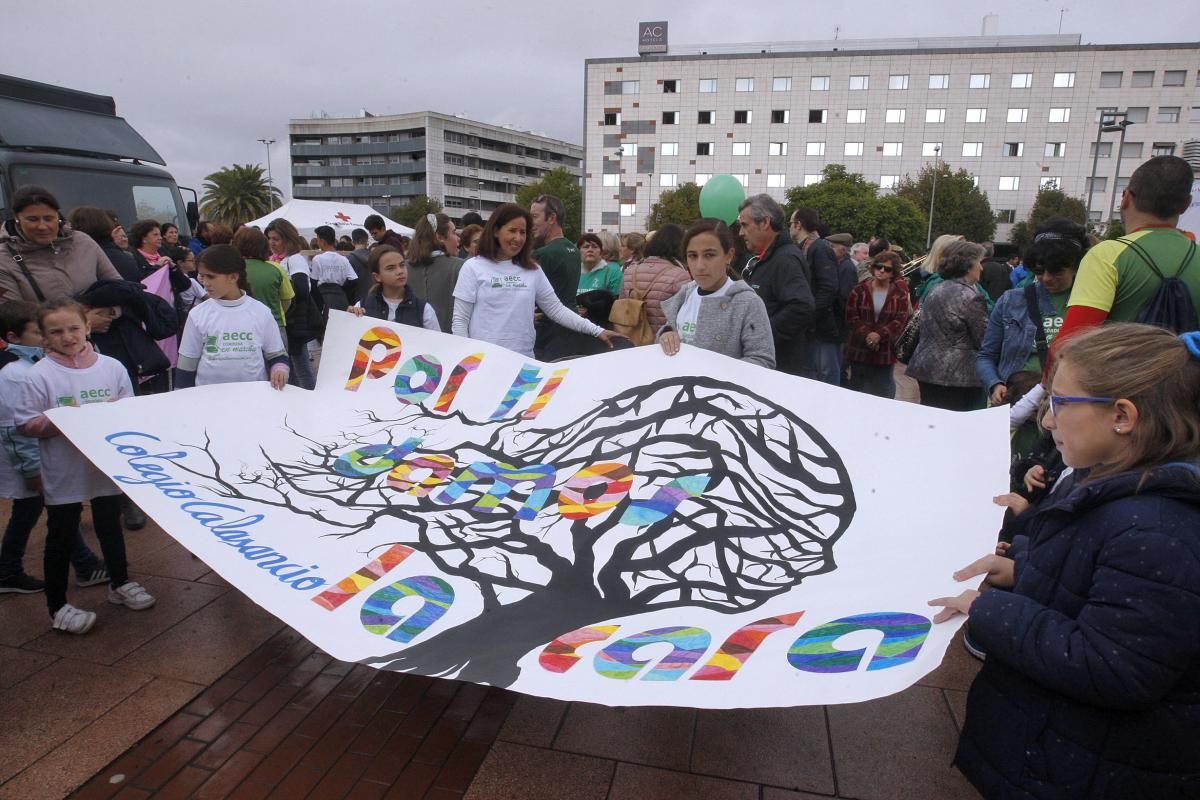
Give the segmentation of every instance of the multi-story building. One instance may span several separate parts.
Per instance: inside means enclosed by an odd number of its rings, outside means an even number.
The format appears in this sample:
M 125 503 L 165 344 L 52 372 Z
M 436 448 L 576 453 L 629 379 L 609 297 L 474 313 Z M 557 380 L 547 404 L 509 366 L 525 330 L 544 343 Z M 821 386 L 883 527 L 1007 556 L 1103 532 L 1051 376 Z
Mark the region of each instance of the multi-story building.
M 422 193 L 441 202 L 449 215 L 458 220 L 468 210 L 478 210 L 485 219 L 497 205 L 513 201 L 520 186 L 535 182 L 555 167 L 564 167 L 577 177 L 581 171 L 582 148 L 577 145 L 509 127 L 476 122 L 456 116 L 430 112 L 377 116 L 365 112 L 353 118 L 290 119 L 289 124 L 290 152 L 293 196 L 299 199 L 344 201 L 374 206 L 383 211 L 404 205 Z
M 789 187 L 819 182 L 824 165 L 840 162 L 886 191 L 939 159 L 973 174 L 998 216 L 997 240 L 1005 240 L 1011 223 L 1026 218 L 1040 187 L 1055 186 L 1071 195 L 1088 199 L 1101 107 L 1126 112 L 1123 146 L 1117 131 L 1101 133 L 1091 214 L 1093 221 L 1106 220 L 1132 170 L 1152 155 L 1192 152 L 1183 145 L 1200 137 L 1200 43 L 1082 45 L 1078 35 L 866 40 L 755 45 L 752 52 L 721 52 L 709 47 L 682 54 L 590 59 L 585 64 L 584 229 L 642 229 L 650 206 L 662 191 L 692 181 L 702 185 L 712 174 L 733 173 L 751 193 L 767 192 L 781 200 Z

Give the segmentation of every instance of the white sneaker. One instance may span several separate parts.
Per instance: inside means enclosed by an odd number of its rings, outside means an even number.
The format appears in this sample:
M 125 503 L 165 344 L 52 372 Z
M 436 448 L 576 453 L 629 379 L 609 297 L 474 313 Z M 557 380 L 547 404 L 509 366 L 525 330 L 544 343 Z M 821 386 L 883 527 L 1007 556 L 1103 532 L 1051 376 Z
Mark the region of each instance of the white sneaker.
M 141 585 L 133 581 L 129 581 L 119 587 L 109 589 L 108 596 L 109 602 L 118 605 L 122 605 L 132 610 L 142 610 L 154 606 L 155 598 L 148 593 Z
M 52 629 L 74 634 L 85 634 L 92 628 L 98 616 L 93 612 L 85 611 L 66 603 L 53 615 Z

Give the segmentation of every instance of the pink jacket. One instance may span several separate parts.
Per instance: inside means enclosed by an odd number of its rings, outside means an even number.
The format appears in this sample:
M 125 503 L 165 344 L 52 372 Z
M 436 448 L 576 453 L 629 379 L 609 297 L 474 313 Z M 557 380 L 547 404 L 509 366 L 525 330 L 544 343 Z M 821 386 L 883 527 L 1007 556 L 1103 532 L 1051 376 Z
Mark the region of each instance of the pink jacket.
M 674 263 L 658 257 L 650 257 L 642 261 L 631 264 L 625 269 L 622 280 L 621 298 L 645 299 L 646 316 L 652 329 L 657 330 L 666 324 L 666 316 L 661 307 L 662 302 L 675 295 L 684 284 L 691 280 L 689 273 L 683 268 Z

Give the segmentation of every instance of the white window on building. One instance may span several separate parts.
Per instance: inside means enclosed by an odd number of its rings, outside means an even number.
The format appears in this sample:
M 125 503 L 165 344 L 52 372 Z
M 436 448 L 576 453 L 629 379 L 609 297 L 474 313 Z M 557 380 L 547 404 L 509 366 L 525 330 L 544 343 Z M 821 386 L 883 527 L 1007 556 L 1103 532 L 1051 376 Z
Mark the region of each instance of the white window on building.
M 901 124 L 905 122 L 906 118 L 906 109 L 900 108 L 902 109 L 886 109 L 885 114 L 885 122 L 893 124 Z
M 922 157 L 936 157 L 940 154 L 942 147 L 942 142 L 924 142 L 922 145 Z
M 621 81 L 621 94 L 640 94 L 640 82 L 636 80 L 630 81 Z
M 998 223 L 1005 224 L 1013 224 L 1016 220 L 1016 209 L 1001 209 L 996 212 L 996 219 Z
M 767 188 L 786 188 L 786 176 L 783 174 L 773 174 L 769 173 L 767 176 Z
M 928 81 L 928 89 L 948 89 L 950 84 L 949 74 L 930 74 Z
M 1057 176 L 1044 176 L 1040 178 L 1039 185 L 1039 190 L 1057 190 L 1061 189 L 1061 178 Z
M 889 90 L 907 90 L 909 87 L 909 74 L 894 74 L 889 76 Z
M 664 111 L 662 114 L 662 125 L 677 125 L 679 120 L 679 111 Z
M 1136 88 L 1151 88 L 1154 84 L 1154 78 L 1155 72 L 1151 70 L 1149 71 L 1133 71 L 1131 79 L 1131 87 Z
M 1090 177 L 1086 179 L 1085 183 L 1089 192 L 1103 192 L 1107 191 L 1108 185 L 1108 177 L 1098 177 L 1093 180 Z
M 884 142 L 882 146 L 883 148 L 882 152 L 884 157 L 897 157 L 902 156 L 903 146 L 903 142 Z
M 1152 156 L 1166 156 L 1175 154 L 1175 143 L 1171 142 L 1154 142 L 1152 148 Z
M 881 189 L 894 189 L 898 187 L 900 183 L 900 175 L 880 175 L 879 185 Z
M 1005 157 L 1021 157 L 1023 154 L 1023 142 L 1004 142 L 1002 149 L 1002 155 Z
M 825 124 L 827 121 L 827 117 L 828 111 L 825 109 L 809 109 L 809 124 Z
M 962 146 L 962 157 L 973 158 L 978 158 L 983 156 L 983 142 L 964 142 Z
M 769 142 L 769 156 L 786 156 L 788 151 L 788 142 Z
M 679 89 L 679 79 L 667 79 L 662 82 L 663 93 L 678 93 Z
M 735 92 L 752 92 L 754 89 L 754 78 L 735 78 Z
M 1054 74 L 1052 86 L 1055 88 L 1073 88 L 1075 80 L 1075 72 L 1059 72 Z
M 1046 142 L 1044 152 L 1044 157 L 1053 158 L 1063 158 L 1066 154 L 1066 142 Z
M 1051 123 L 1068 123 L 1070 120 L 1070 115 L 1071 109 L 1068 107 L 1052 107 L 1049 111 L 1049 117 L 1048 121 Z
M 776 109 L 771 111 L 771 124 L 788 124 L 790 120 L 790 110 L 786 109 Z
M 1126 108 L 1126 121 L 1133 123 L 1143 123 L 1147 122 L 1149 114 L 1149 107 L 1131 107 Z
M 662 142 L 660 145 L 660 156 L 678 156 L 678 142 Z
M 968 123 L 985 123 L 987 115 L 987 108 L 967 108 L 966 111 L 965 121 Z
M 622 203 L 620 206 L 620 213 L 622 217 L 634 217 L 637 213 L 637 209 L 636 204 L 630 203 Z
M 617 187 L 620 183 L 620 175 L 615 173 L 607 173 L 603 175 L 603 186 L 608 187 Z
M 1097 149 L 1097 142 L 1090 142 L 1089 157 L 1094 158 L 1111 158 L 1113 147 L 1113 142 L 1101 142 Z
M 1144 146 L 1144 142 L 1125 142 L 1121 147 L 1120 153 L 1122 159 L 1141 159 Z
M 605 112 L 603 121 L 605 126 L 619 126 L 621 123 L 621 112 Z
M 629 142 L 620 144 L 621 154 L 622 157 L 636 157 L 637 153 L 637 144 L 634 142 Z
M 862 156 L 864 153 L 864 142 L 844 142 L 844 156 Z
M 1123 72 L 1119 71 L 1102 71 L 1100 75 L 1099 88 L 1119 88 L 1122 86 Z
M 803 182 L 804 187 L 811 186 L 820 183 L 823 179 L 823 175 L 819 173 L 815 174 L 805 174 Z
M 1160 107 L 1155 120 L 1160 123 L 1178 123 L 1180 115 L 1180 107 Z
M 717 79 L 700 79 L 698 91 L 701 93 L 713 93 L 717 92 L 718 83 Z
M 697 142 L 696 149 L 696 156 L 710 156 L 715 154 L 715 142 Z
M 969 89 L 990 89 L 990 73 L 976 73 L 969 76 Z
M 774 77 L 772 81 L 772 91 L 778 92 L 781 91 L 791 91 L 791 77 Z
M 698 111 L 697 120 L 697 124 L 704 125 L 711 125 L 715 124 L 715 111 L 709 110 Z
M 678 175 L 675 173 L 661 173 L 659 176 L 659 183 L 660 187 L 673 187 L 677 186 L 678 180 Z
M 1028 112 L 1028 108 L 1008 108 L 1006 123 L 1025 123 L 1027 120 Z
M 732 142 L 732 156 L 750 156 L 750 142 Z
M 998 190 L 1003 191 L 1015 191 L 1019 190 L 1020 179 L 1019 176 L 1003 176 L 999 178 Z
M 1163 76 L 1162 86 L 1167 87 L 1176 87 L 1185 85 L 1186 77 L 1186 70 L 1165 70 Z
M 734 124 L 750 124 L 752 120 L 752 114 L 751 110 L 735 110 L 733 113 L 733 120 Z
M 1193 123 L 1200 123 L 1200 105 L 1191 107 L 1190 119 L 1189 121 Z
M 1014 89 L 1028 89 L 1032 87 L 1033 81 L 1033 77 L 1032 73 L 1012 73 L 1010 86 Z
M 828 91 L 830 84 L 830 76 L 813 76 L 810 80 L 810 91 Z
M 849 79 L 849 91 L 864 91 L 869 89 L 869 75 L 851 75 Z
M 866 120 L 866 109 L 849 109 L 846 113 L 846 124 L 865 124 Z
M 939 124 L 945 122 L 945 108 L 928 108 L 926 111 L 926 115 L 925 120 L 927 124 Z
M 823 156 L 825 152 L 825 142 L 810 142 L 812 141 L 806 143 L 806 156 Z
M 695 177 L 695 181 L 696 185 L 701 187 L 705 185 L 712 176 L 712 173 L 697 173 Z
M 748 183 L 749 175 L 745 173 L 734 173 L 732 176 L 741 183 L 744 188 L 748 188 Z

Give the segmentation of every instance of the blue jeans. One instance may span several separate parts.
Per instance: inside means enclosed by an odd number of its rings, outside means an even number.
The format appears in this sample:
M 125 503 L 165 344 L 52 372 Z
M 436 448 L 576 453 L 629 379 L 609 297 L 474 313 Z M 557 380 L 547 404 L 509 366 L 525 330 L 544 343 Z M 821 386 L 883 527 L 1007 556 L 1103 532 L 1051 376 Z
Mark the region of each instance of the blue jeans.
M 288 342 L 288 352 L 291 363 L 291 369 L 288 383 L 303 389 L 312 390 L 315 385 L 315 377 L 313 373 L 308 350 L 308 341 L 301 342 L 291 338 Z
M 39 496 L 13 500 L 11 515 L 0 544 L 0 578 L 14 577 L 24 574 L 23 561 L 29 537 L 39 518 L 43 509 L 43 499 Z M 90 550 L 77 530 L 70 554 L 70 561 L 77 575 L 86 578 L 99 566 L 100 562 L 96 555 Z
M 800 376 L 836 386 L 841 386 L 841 366 L 842 344 L 838 342 L 808 341 L 803 345 L 801 356 Z
M 851 362 L 850 367 L 850 375 L 849 388 L 856 391 L 890 399 L 895 399 L 896 389 L 894 374 L 895 365 L 874 365 Z

